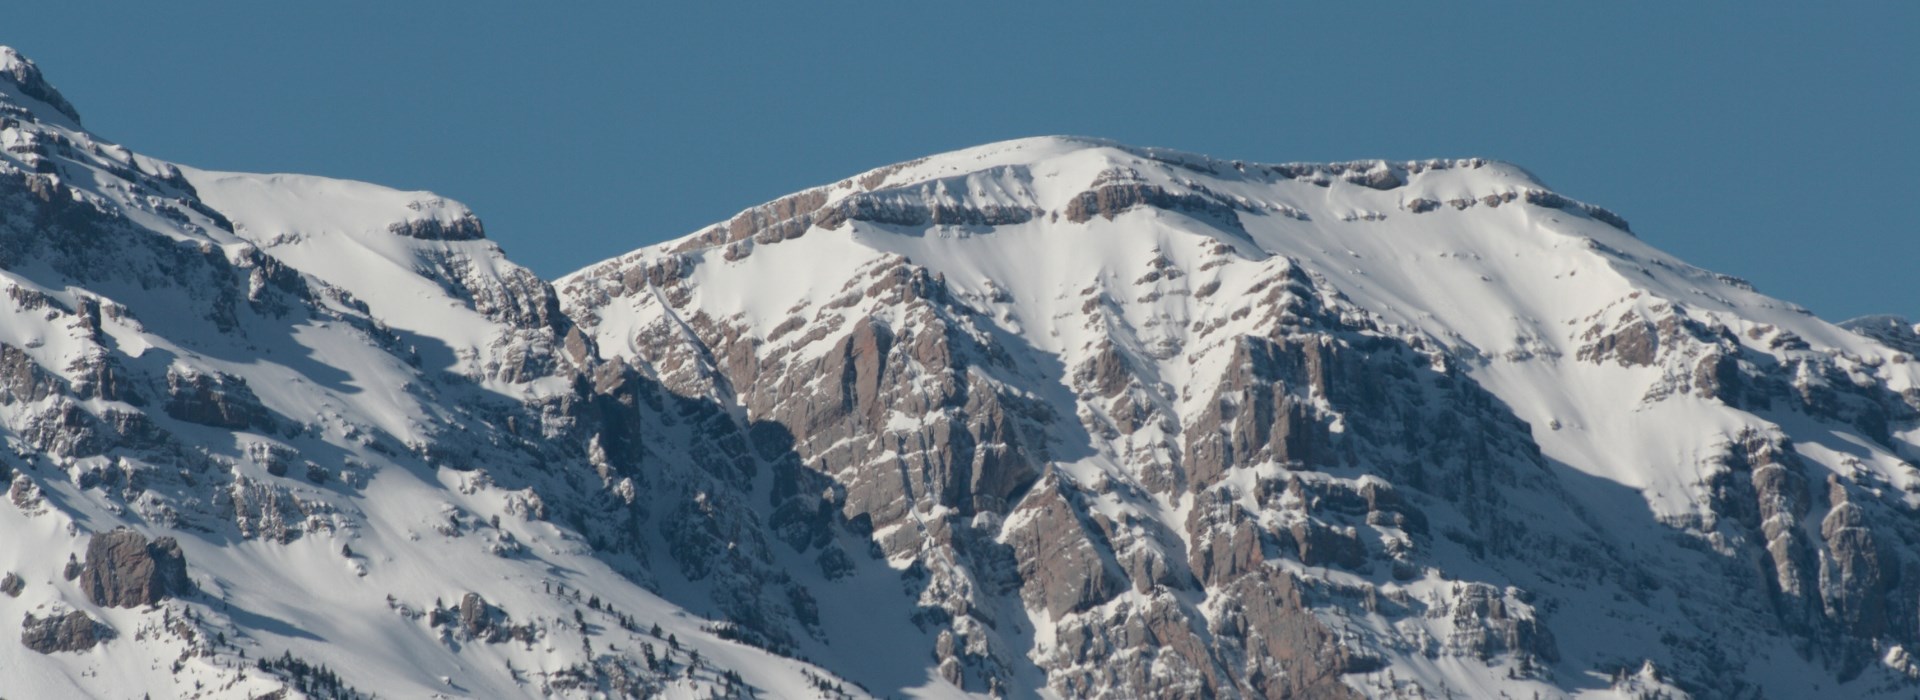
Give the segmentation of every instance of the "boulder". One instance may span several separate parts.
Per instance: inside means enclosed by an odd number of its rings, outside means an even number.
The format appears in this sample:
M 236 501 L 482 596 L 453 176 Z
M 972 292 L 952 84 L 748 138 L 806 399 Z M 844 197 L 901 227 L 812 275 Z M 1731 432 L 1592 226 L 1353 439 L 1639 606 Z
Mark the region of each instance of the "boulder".
M 60 616 L 39 618 L 30 613 L 26 615 L 22 626 L 21 643 L 26 647 L 42 654 L 85 651 L 113 637 L 112 629 L 79 611 L 72 611 Z
M 86 560 L 79 573 L 78 584 L 92 602 L 105 607 L 135 607 L 154 604 L 162 600 L 191 593 L 195 588 L 187 575 L 184 555 L 177 541 L 167 536 L 153 540 L 133 530 L 120 529 L 94 536 L 88 546 Z

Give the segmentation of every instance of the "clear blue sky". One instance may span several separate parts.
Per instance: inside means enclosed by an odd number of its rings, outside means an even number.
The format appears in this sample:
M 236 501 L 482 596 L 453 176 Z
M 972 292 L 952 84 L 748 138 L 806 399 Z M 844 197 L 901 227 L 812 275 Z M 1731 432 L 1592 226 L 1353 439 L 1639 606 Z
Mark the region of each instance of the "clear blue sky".
M 1330 9 L 1267 2 L 605 2 L 11 2 L 0 19 L 0 39 L 37 60 L 97 133 L 155 156 L 216 169 L 305 172 L 435 191 L 473 205 L 511 255 L 548 277 L 703 226 L 763 200 L 896 161 L 994 140 L 1049 133 L 1083 134 L 1257 161 L 1484 156 L 1522 163 L 1563 193 L 1621 211 L 1644 238 L 1699 265 L 1749 278 L 1763 291 L 1801 303 L 1832 319 L 1882 311 L 1920 316 L 1920 136 L 1920 2 L 1342 3 Z

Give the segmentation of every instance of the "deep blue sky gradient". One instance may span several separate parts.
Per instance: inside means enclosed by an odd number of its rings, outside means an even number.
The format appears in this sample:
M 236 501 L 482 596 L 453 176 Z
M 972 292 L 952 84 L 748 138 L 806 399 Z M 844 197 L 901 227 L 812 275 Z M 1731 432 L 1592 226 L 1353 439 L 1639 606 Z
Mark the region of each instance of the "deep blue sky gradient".
M 36 60 L 97 133 L 145 153 L 206 168 L 311 173 L 435 191 L 472 205 L 512 256 L 548 277 L 691 230 L 778 195 L 905 159 L 1001 139 L 1050 133 L 1084 134 L 1258 162 L 1482 156 L 1522 163 L 1564 194 L 1619 210 L 1644 238 L 1701 266 L 1749 278 L 1761 289 L 1836 319 L 1878 311 L 1920 316 L 1920 135 L 1920 3 L 1325 3 L 1326 8 L 1250 2 L 608 2 L 70 2 L 11 2 L 0 15 L 0 38 Z

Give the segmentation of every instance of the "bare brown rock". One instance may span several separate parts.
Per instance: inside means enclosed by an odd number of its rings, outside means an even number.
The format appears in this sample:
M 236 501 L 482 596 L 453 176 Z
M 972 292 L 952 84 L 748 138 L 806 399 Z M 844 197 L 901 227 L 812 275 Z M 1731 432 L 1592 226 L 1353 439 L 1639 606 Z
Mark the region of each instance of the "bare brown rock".
M 183 551 L 171 536 L 152 540 L 133 530 L 122 529 L 95 535 L 89 543 L 86 560 L 80 571 L 78 584 L 92 602 L 105 607 L 135 607 L 154 604 L 162 600 L 191 593 L 195 588 L 188 577 Z
M 1243 233 L 1234 204 L 1226 200 L 1195 193 L 1176 193 L 1160 186 L 1137 182 L 1113 182 L 1101 185 L 1097 180 L 1094 188 L 1080 194 L 1069 202 L 1064 212 L 1065 218 L 1073 223 L 1084 223 L 1097 216 L 1110 221 L 1122 213 L 1141 206 L 1183 213 L 1214 222 Z
M 1106 601 L 1126 588 L 1124 576 L 1108 555 L 1112 548 L 1095 528 L 1082 521 L 1066 487 L 1056 480 L 1038 485 L 1012 517 L 1024 518 L 1024 524 L 1008 533 L 1007 538 L 1018 556 L 1023 597 L 1034 607 L 1043 609 L 1055 620 Z
M 1243 509 L 1233 502 L 1231 494 L 1221 489 L 1195 495 L 1196 503 L 1188 517 L 1187 530 L 1194 543 L 1189 553 L 1189 567 L 1202 582 L 1211 585 L 1225 582 L 1260 567 L 1265 559 L 1262 543 L 1262 532 Z
M 1076 370 L 1075 381 L 1076 385 L 1089 388 L 1102 397 L 1114 397 L 1126 388 L 1133 378 L 1128 364 L 1117 348 L 1111 341 L 1103 340 L 1090 359 L 1085 362 Z
M 24 351 L 11 345 L 0 343 L 0 404 L 11 404 L 36 401 L 62 391 L 65 383 L 58 378 L 44 370 Z
M 1345 646 L 1308 609 L 1291 575 L 1275 569 L 1263 568 L 1226 584 L 1221 594 L 1230 601 L 1214 626 L 1215 632 L 1241 641 L 1249 650 L 1244 675 L 1255 696 L 1274 698 L 1350 699 L 1360 697 L 1345 685 L 1341 677 L 1356 664 Z
M 1366 548 L 1352 529 L 1337 529 L 1311 520 L 1294 523 L 1289 530 L 1302 563 L 1311 566 L 1326 566 L 1333 565 L 1355 570 L 1366 563 Z
M 63 615 L 47 618 L 39 618 L 28 612 L 22 624 L 21 643 L 28 648 L 42 654 L 85 651 L 104 641 L 111 639 L 114 635 L 110 628 L 80 611 L 72 611 Z
M 1231 373 L 1222 379 L 1216 397 L 1187 432 L 1189 488 L 1197 492 L 1213 484 L 1231 468 L 1267 462 L 1319 464 L 1337 463 L 1338 457 L 1320 417 L 1304 396 L 1328 391 L 1325 367 L 1336 348 L 1313 339 L 1302 342 L 1247 338 L 1235 347 Z

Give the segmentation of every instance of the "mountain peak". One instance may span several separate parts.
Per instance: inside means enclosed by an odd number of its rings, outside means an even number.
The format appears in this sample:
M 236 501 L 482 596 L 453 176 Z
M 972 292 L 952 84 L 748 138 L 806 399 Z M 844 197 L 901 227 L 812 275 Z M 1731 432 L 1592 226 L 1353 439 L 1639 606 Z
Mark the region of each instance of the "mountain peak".
M 0 79 L 0 99 L 10 103 L 16 102 L 12 95 L 4 94 L 16 91 L 23 97 L 41 103 L 72 122 L 74 126 L 79 126 L 81 121 L 79 114 L 63 95 L 46 80 L 36 64 L 12 47 L 0 45 Z M 32 104 L 21 105 L 30 112 L 34 112 Z M 11 89 L 7 89 L 7 83 L 11 83 Z
M 920 232 L 932 227 L 978 228 L 1020 224 L 1038 219 L 1083 223 L 1094 217 L 1110 221 L 1122 213 L 1142 209 L 1174 213 L 1204 221 L 1203 227 L 1246 241 L 1246 217 L 1312 222 L 1377 222 L 1398 214 L 1418 215 L 1437 210 L 1493 209 L 1514 201 L 1540 208 L 1565 211 L 1629 233 L 1627 220 L 1608 210 L 1558 194 L 1521 166 L 1483 158 L 1270 163 L 1223 159 L 1175 149 L 1133 146 L 1101 138 L 1053 135 L 995 142 L 892 164 L 767 202 L 658 248 L 679 253 L 727 245 L 729 258 L 747 255 L 751 248 L 799 237 L 813 227 L 838 231 L 848 222 L 865 222 L 895 232 Z
M 1769 697 L 1829 697 L 1833 679 L 1863 677 L 1840 693 L 1920 682 L 1920 663 L 1880 654 L 1916 624 L 1887 610 L 1845 607 L 1899 589 L 1879 572 L 1913 564 L 1920 538 L 1881 524 L 1911 517 L 1920 477 L 1911 465 L 1916 353 L 1894 346 L 1913 326 L 1889 318 L 1854 324 L 1893 340 L 1859 338 L 1730 277 L 1695 268 L 1632 236 L 1618 215 L 1554 192 L 1520 167 L 1483 159 L 1267 165 L 1067 136 L 998 142 L 887 166 L 758 206 L 686 238 L 591 267 L 557 282 L 563 310 L 600 351 L 649 368 L 668 390 L 735 409 L 832 484 L 833 506 L 857 518 L 893 571 L 939 557 L 911 586 L 917 604 L 953 611 L 936 649 L 941 677 L 964 688 L 1046 684 L 1057 696 L 1425 697 L 1413 688 L 1475 688 L 1475 695 L 1574 697 L 1556 684 L 1600 667 L 1622 696 L 1721 688 L 1771 669 Z M 1317 634 L 1352 656 L 1197 634 L 1254 620 Z M 972 615 L 994 603 L 974 582 L 1007 570 L 1005 610 L 1025 610 L 1033 637 Z M 1654 589 L 1706 592 L 1693 600 L 1754 600 L 1750 613 L 1694 608 Z M 1778 640 L 1809 634 L 1835 640 L 1826 656 L 1802 657 Z M 1265 654 L 1299 662 L 1281 673 L 1238 663 Z M 1329 691 L 1269 685 L 1269 678 L 1329 679 Z M 1620 622 L 1600 625 L 1569 611 L 1599 609 Z M 1003 548 L 1006 559 L 986 564 L 977 542 Z M 1155 675 L 1175 664 L 1195 677 Z M 1149 633 L 1108 631 L 1158 623 Z

